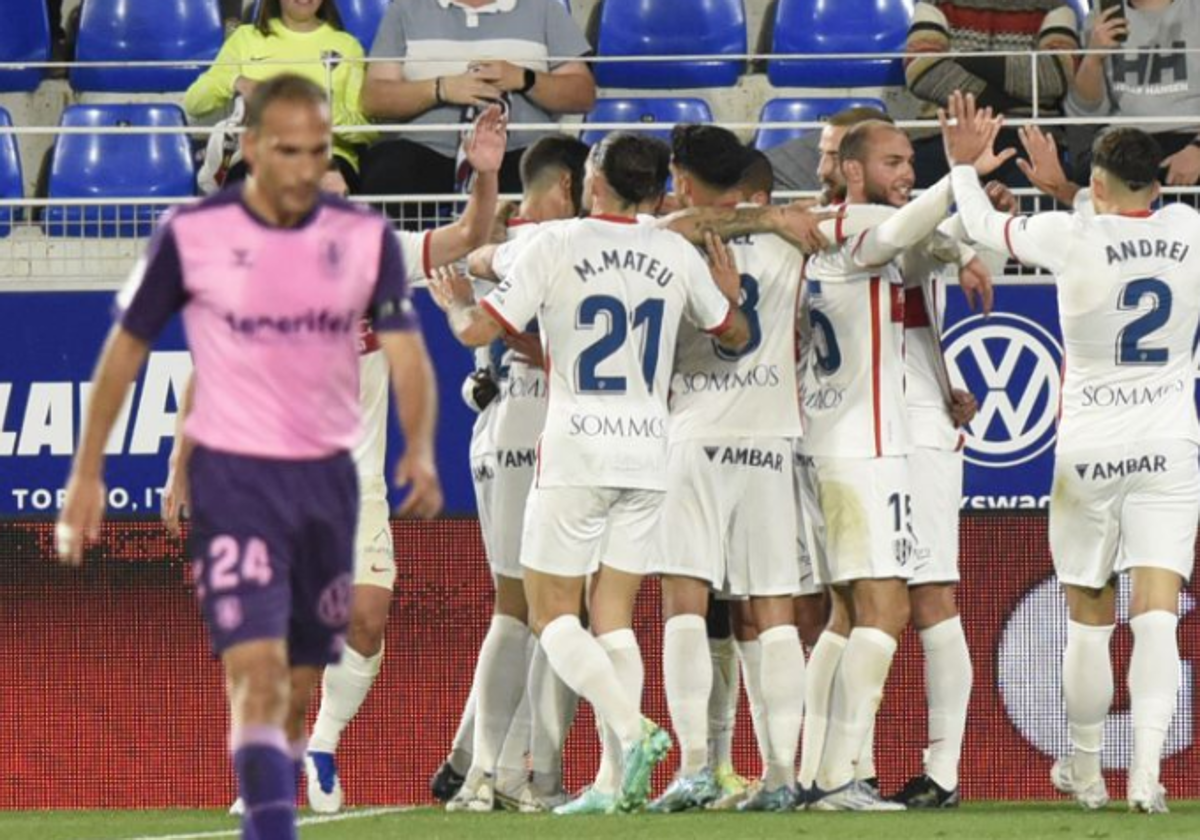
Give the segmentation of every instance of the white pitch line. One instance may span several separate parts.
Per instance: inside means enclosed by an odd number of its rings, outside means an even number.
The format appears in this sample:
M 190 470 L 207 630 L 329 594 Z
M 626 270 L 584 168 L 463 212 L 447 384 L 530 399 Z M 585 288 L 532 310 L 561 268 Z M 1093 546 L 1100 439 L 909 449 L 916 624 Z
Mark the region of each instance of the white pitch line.
M 405 812 L 417 809 L 410 806 L 403 807 L 383 807 L 349 811 L 332 815 L 321 815 L 304 817 L 298 820 L 298 826 L 303 827 Z M 180 834 L 162 835 L 146 835 L 124 840 L 207 840 L 211 838 L 239 837 L 242 833 L 240 828 Z

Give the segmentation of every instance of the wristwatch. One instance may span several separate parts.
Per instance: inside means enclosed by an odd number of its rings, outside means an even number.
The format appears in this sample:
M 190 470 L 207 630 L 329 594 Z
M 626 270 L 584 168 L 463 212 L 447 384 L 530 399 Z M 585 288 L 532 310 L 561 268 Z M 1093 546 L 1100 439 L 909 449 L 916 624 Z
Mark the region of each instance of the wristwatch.
M 533 69 L 527 68 L 524 71 L 524 83 L 518 92 L 524 94 L 529 92 L 534 86 L 537 80 L 537 74 Z

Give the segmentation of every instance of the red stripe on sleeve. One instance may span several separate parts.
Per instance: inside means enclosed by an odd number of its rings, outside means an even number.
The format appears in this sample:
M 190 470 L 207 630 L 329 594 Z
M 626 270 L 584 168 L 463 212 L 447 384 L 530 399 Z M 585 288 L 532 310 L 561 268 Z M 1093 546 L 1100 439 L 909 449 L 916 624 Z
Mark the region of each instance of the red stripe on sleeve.
M 870 281 L 871 339 L 872 389 L 875 451 L 876 457 L 882 457 L 881 402 L 881 315 L 881 305 L 879 297 L 881 279 L 873 276 Z
M 426 231 L 423 237 L 422 246 L 422 265 L 424 276 L 428 277 L 432 276 L 433 268 L 431 256 L 432 238 L 432 231 Z
M 1021 216 L 1012 216 L 1006 221 L 1004 230 L 1005 244 L 1012 257 L 1020 262 L 1020 258 L 1016 255 L 1012 245 L 1010 229 L 1012 224 Z
M 479 305 L 505 329 L 505 331 L 511 335 L 518 335 L 522 332 L 516 328 L 487 300 L 484 299 L 479 301 Z
M 728 330 L 731 326 L 734 315 L 734 307 L 730 305 L 724 318 L 717 326 L 703 330 L 708 334 L 715 336 L 719 336 Z

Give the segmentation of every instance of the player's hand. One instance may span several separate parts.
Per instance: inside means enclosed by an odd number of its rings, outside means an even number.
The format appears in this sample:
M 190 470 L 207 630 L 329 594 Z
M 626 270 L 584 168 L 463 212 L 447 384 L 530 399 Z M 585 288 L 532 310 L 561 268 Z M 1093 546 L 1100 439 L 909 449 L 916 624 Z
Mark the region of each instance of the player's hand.
M 259 83 L 243 76 L 238 76 L 233 85 L 235 94 L 242 96 L 244 100 L 249 100 L 253 94 Z
M 505 92 L 519 91 L 525 85 L 525 68 L 503 60 L 472 62 L 469 67 L 469 73 Z
M 717 235 L 710 231 L 705 233 L 706 251 L 709 257 L 710 271 L 717 286 L 727 299 L 736 307 L 740 305 L 741 291 L 741 279 L 731 250 Z
M 467 160 L 475 171 L 489 173 L 499 172 L 507 146 L 507 118 L 499 105 L 490 105 L 478 116 L 468 134 L 465 144 L 465 152 Z
M 838 214 L 834 211 L 813 211 L 814 203 L 807 201 L 796 201 L 780 208 L 780 225 L 775 232 L 801 250 L 805 254 L 817 253 L 829 247 L 829 243 L 818 226 L 824 221 L 835 219 Z
M 974 418 L 978 411 L 978 404 L 974 396 L 970 392 L 958 389 L 952 389 L 950 402 L 948 407 L 955 427 L 960 428 L 967 425 Z
M 186 510 L 190 508 L 190 496 L 186 463 L 180 463 L 177 457 L 173 452 L 162 498 L 162 518 L 169 533 L 176 537 L 181 535 L 180 525 Z
M 994 209 L 1000 212 L 1014 215 L 1018 213 L 1019 205 L 1017 197 L 1009 187 L 1000 181 L 992 180 L 985 185 L 985 193 L 991 202 Z
M 409 487 L 409 492 L 397 511 L 398 515 L 402 517 L 429 519 L 438 515 L 443 507 L 443 493 L 434 460 L 431 455 L 410 451 L 406 451 L 397 464 L 395 476 L 395 484 L 397 488 Z
M 996 154 L 993 149 L 996 137 L 1003 124 L 1003 116 L 993 116 L 990 108 L 977 109 L 973 95 L 955 91 L 949 98 L 947 108 L 938 110 L 947 160 L 952 165 L 976 165 L 977 171 L 984 168 L 983 175 L 991 171 L 987 166 L 999 166 L 1014 155 L 1016 151 L 1008 149 Z
M 984 314 L 990 314 L 993 306 L 994 290 L 991 274 L 984 263 L 977 256 L 959 269 L 959 284 L 967 299 L 968 304 L 973 311 L 978 311 L 981 307 Z
M 1019 138 L 1028 159 L 1018 159 L 1016 164 L 1031 184 L 1048 196 L 1059 198 L 1070 183 L 1063 169 L 1056 142 L 1052 134 L 1044 132 L 1036 126 L 1028 125 L 1018 129 Z
M 55 532 L 56 552 L 60 562 L 73 566 L 79 566 L 83 560 L 83 554 L 86 544 L 98 540 L 105 507 L 106 487 L 100 478 L 84 478 L 73 472 L 69 478 L 66 490 L 65 502 L 57 523 Z
M 1189 144 L 1179 151 L 1163 160 L 1162 166 L 1167 169 L 1166 184 L 1170 186 L 1194 186 L 1200 178 L 1200 148 Z
M 1120 7 L 1114 6 L 1096 16 L 1087 44 L 1089 49 L 1115 49 L 1121 47 L 1123 41 L 1128 35 L 1128 21 L 1123 15 L 1119 16 L 1121 11 Z
M 475 74 L 467 73 L 458 75 L 441 77 L 441 93 L 443 101 L 447 104 L 466 106 L 473 105 L 484 109 L 499 100 L 502 94 L 502 90 Z
M 518 335 L 506 335 L 503 340 L 506 346 L 516 352 L 515 360 L 530 367 L 546 370 L 545 358 L 540 338 L 537 334 L 530 333 L 522 333 Z
M 455 266 L 449 265 L 436 268 L 429 278 L 428 287 L 435 302 L 444 312 L 449 312 L 453 309 L 464 306 L 471 306 L 474 302 L 474 291 L 470 281 L 461 274 Z

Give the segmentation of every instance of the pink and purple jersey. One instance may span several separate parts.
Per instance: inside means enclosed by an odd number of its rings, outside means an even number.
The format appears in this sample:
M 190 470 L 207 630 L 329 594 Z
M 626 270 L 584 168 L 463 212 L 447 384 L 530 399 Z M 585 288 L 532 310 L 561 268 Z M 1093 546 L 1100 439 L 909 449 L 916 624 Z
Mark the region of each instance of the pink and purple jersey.
M 123 329 L 151 343 L 175 312 L 181 310 L 196 370 L 195 402 L 184 432 L 198 444 L 224 452 L 283 460 L 314 459 L 353 449 L 361 437 L 359 395 L 359 323 L 364 314 L 371 315 L 376 332 L 417 329 L 398 241 L 382 215 L 324 195 L 309 216 L 294 228 L 275 228 L 257 217 L 244 202 L 239 187 L 174 212 L 165 219 L 118 299 Z

